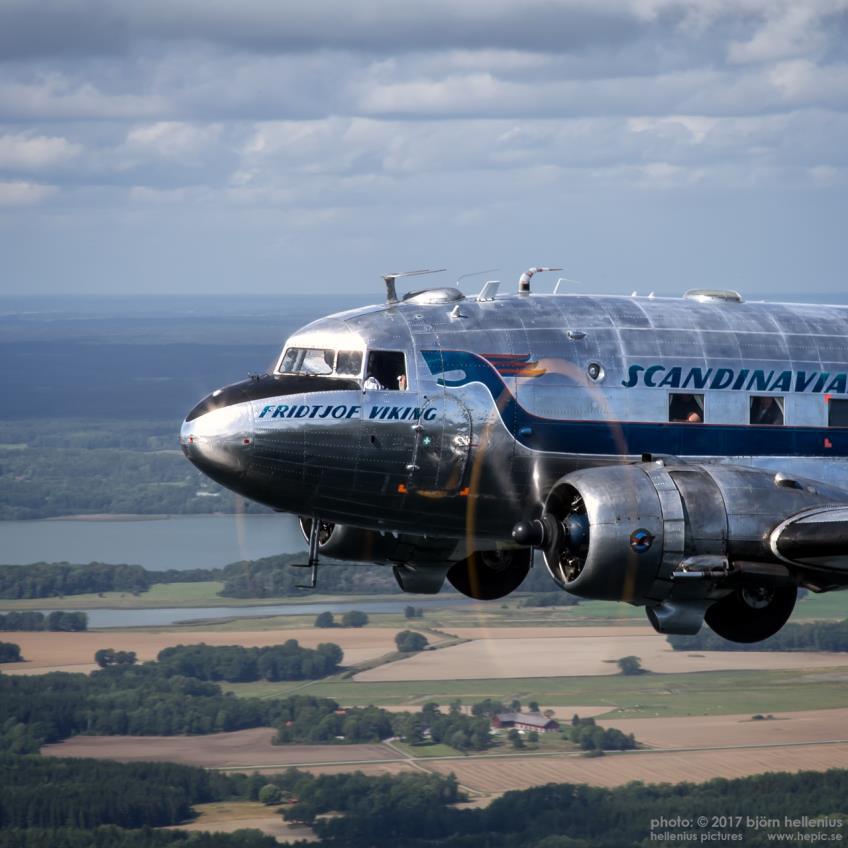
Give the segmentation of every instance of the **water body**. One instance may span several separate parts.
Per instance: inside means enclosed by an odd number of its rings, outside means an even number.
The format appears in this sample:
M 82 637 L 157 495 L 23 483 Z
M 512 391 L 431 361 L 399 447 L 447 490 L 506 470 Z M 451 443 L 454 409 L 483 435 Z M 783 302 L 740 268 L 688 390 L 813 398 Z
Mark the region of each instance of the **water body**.
M 175 516 L 161 519 L 104 521 L 47 519 L 34 521 L 0 521 L 0 564 L 27 564 L 37 562 L 62 562 L 84 563 L 93 562 L 139 564 L 151 570 L 203 568 L 220 567 L 242 559 L 255 559 L 282 553 L 292 553 L 305 550 L 306 545 L 293 515 L 241 515 Z
M 90 628 L 142 627 L 171 625 L 177 623 L 238 618 L 248 618 L 293 615 L 317 615 L 325 610 L 339 615 L 354 609 L 369 613 L 400 613 L 409 604 L 424 605 L 429 608 L 468 605 L 474 602 L 468 599 L 453 597 L 430 599 L 404 597 L 396 601 L 362 601 L 306 604 L 299 603 L 253 607 L 211 607 L 191 609 L 183 608 L 170 608 L 135 610 L 109 609 L 85 610 Z

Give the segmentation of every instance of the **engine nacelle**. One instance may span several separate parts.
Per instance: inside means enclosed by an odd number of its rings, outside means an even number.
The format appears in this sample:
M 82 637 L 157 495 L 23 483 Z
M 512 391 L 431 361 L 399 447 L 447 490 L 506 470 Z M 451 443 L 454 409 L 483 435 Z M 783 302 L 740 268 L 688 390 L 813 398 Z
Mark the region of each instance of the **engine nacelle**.
M 677 464 L 661 460 L 634 465 L 621 465 L 586 469 L 566 475 L 551 489 L 540 521 L 515 526 L 514 539 L 542 548 L 547 568 L 556 582 L 569 593 L 592 599 L 616 600 L 648 606 L 650 622 L 661 632 L 697 633 L 705 614 L 712 625 L 709 609 L 718 609 L 717 602 L 735 592 L 755 610 L 768 606 L 768 593 L 776 591 L 781 595 L 780 608 L 788 618 L 795 595 L 795 577 L 774 553 L 770 540 L 772 532 L 786 517 L 831 501 L 835 492 L 818 485 L 755 469 L 735 466 Z M 712 620 L 727 620 L 716 612 Z

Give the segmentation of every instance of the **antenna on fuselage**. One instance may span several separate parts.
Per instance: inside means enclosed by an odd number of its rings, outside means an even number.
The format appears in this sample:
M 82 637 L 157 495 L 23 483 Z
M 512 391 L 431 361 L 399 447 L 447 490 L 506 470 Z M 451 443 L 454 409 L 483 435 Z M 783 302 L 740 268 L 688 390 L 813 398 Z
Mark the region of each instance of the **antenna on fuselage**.
M 553 290 L 553 294 L 560 294 L 561 285 L 564 283 L 571 283 L 579 285 L 583 284 L 579 281 L 563 277 L 559 277 L 557 281 Z
M 499 270 L 499 268 L 491 268 L 473 272 L 471 272 L 461 275 L 455 279 L 455 286 L 459 287 L 462 280 L 476 276 L 479 276 L 484 274 L 493 273 Z
M 557 267 L 533 267 L 524 272 L 519 279 L 519 286 L 518 293 L 521 295 L 530 295 L 530 281 L 534 274 L 541 272 L 560 271 L 564 269 Z
M 438 273 L 447 270 L 443 268 L 441 269 L 423 269 L 411 271 L 401 272 L 383 275 L 387 291 L 387 303 L 398 303 L 395 281 L 399 278 Z

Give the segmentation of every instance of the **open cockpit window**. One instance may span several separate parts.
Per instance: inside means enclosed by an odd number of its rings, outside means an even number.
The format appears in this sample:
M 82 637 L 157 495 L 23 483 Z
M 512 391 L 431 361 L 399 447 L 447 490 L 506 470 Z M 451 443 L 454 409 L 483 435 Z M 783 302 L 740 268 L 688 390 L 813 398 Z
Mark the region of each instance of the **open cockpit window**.
M 407 379 L 404 353 L 399 351 L 379 351 L 375 350 L 369 352 L 367 361 L 364 388 L 369 389 L 400 390 L 407 390 Z
M 704 394 L 671 393 L 669 397 L 669 422 L 701 423 L 704 421 Z
M 750 423 L 754 425 L 763 425 L 782 426 L 784 423 L 784 415 L 783 398 L 774 396 L 752 396 L 750 400 Z

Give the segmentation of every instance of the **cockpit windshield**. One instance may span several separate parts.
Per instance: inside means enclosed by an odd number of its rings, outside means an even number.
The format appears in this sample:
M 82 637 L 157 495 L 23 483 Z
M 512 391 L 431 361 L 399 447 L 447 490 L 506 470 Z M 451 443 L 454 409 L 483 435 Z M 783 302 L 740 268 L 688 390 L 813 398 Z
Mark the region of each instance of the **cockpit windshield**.
M 351 377 L 359 376 L 362 365 L 363 354 L 359 351 L 336 351 L 332 349 L 320 348 L 291 347 L 286 350 L 277 373 L 286 374 L 315 375 L 328 376 L 334 374 Z

